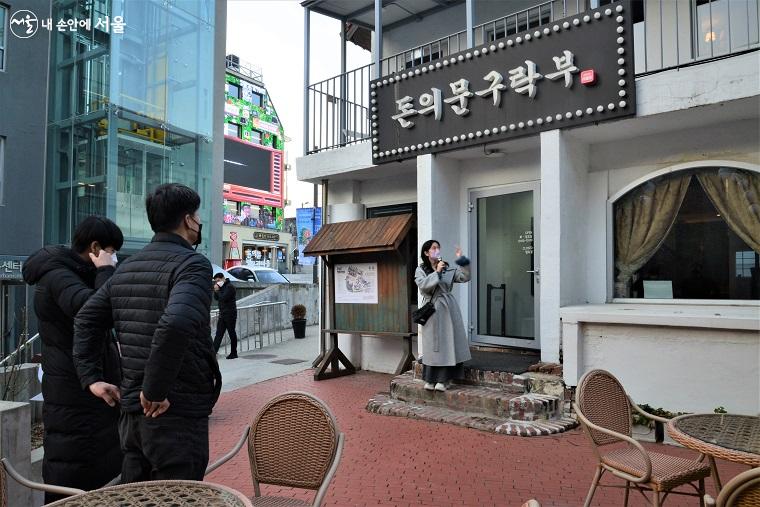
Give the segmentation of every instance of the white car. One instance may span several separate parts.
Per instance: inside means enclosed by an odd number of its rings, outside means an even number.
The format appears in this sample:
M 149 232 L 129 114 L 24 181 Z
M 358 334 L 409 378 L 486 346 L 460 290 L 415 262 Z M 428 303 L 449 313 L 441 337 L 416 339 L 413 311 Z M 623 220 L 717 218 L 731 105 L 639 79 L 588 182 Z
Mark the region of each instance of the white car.
M 227 270 L 235 277 L 243 281 L 249 281 L 267 284 L 290 284 L 289 280 L 277 271 L 271 268 L 259 266 L 236 266 Z
M 227 278 L 231 281 L 245 281 L 238 278 L 232 274 L 227 270 L 222 269 L 221 267 L 217 265 L 212 263 L 212 276 L 216 275 L 218 273 L 222 273 Z

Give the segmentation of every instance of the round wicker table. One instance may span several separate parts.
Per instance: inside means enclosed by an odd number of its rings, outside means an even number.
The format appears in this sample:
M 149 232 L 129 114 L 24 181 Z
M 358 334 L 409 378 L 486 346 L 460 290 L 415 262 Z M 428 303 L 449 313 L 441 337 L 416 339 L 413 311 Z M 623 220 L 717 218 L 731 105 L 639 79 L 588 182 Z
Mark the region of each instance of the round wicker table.
M 252 507 L 252 503 L 240 492 L 217 484 L 196 481 L 174 480 L 154 481 L 133 483 L 102 488 L 66 498 L 46 505 L 50 506 L 81 507 L 135 507 L 148 505 L 158 507 L 172 506 L 181 507 L 189 506 L 196 507 Z
M 675 417 L 669 421 L 667 429 L 668 433 L 673 440 L 708 457 L 716 487 L 719 492 L 722 486 L 715 461 L 718 458 L 733 462 L 741 463 L 754 467 L 760 467 L 760 417 L 728 414 L 692 414 Z

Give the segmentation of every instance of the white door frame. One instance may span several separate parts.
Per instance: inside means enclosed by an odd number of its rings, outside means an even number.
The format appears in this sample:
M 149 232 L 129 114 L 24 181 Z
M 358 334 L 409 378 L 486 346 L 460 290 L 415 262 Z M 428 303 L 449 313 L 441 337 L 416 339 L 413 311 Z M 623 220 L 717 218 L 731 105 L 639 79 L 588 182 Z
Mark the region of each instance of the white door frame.
M 470 296 L 469 315 L 470 331 L 469 335 L 471 345 L 500 346 L 524 348 L 540 350 L 540 272 L 540 180 L 490 187 L 486 189 L 470 190 L 469 195 L 469 202 L 472 206 L 469 221 L 469 241 L 473 259 L 471 266 L 471 278 L 473 282 L 469 283 Z M 536 272 L 533 277 L 534 291 L 534 339 L 499 337 L 478 334 L 478 222 L 477 199 L 515 193 L 533 191 L 533 230 L 534 268 Z

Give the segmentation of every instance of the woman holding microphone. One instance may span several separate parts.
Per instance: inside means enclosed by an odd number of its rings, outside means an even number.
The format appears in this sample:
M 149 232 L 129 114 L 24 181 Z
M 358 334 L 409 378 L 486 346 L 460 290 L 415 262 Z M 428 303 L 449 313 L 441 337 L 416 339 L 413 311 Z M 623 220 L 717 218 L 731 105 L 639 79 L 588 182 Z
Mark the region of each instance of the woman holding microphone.
M 462 379 L 464 372 L 463 363 L 471 358 L 468 339 L 459 306 L 451 292 L 454 283 L 462 283 L 470 281 L 469 259 L 462 255 L 462 250 L 457 246 L 455 253 L 457 267 L 451 268 L 442 260 L 440 243 L 434 240 L 428 240 L 423 245 L 421 251 L 422 262 L 415 272 L 415 281 L 423 297 L 420 307 L 432 300 L 435 311 L 425 324 L 420 327 L 419 335 L 422 345 L 423 379 L 427 390 L 445 391 L 448 383 L 454 379 Z

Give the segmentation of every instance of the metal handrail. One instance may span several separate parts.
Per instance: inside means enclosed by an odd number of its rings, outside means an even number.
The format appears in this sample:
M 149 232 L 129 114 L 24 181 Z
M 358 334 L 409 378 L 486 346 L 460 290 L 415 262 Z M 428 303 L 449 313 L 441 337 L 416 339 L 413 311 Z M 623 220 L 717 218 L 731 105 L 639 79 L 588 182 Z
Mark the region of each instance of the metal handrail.
M 252 79 L 259 82 L 263 82 L 263 73 L 261 68 L 252 66 L 246 62 L 236 61 L 231 58 L 232 54 L 226 57 L 225 64 L 226 68 L 239 73 Z
M 24 351 L 27 347 L 31 346 L 35 341 L 39 339 L 40 335 L 41 334 L 37 333 L 31 338 L 25 341 L 19 345 L 17 349 L 12 352 L 0 361 L 0 367 L 6 366 L 11 359 L 17 356 L 20 352 Z
M 236 332 L 238 336 L 238 353 L 252 350 L 251 341 L 253 339 L 253 349 L 260 349 L 264 347 L 264 338 L 266 335 L 266 345 L 271 345 L 274 337 L 274 343 L 281 343 L 283 339 L 283 331 L 287 325 L 284 316 L 288 301 L 271 302 L 267 301 L 243 306 L 237 308 Z M 227 332 L 222 341 L 225 355 L 229 350 L 230 342 Z M 218 317 L 218 309 L 211 312 L 213 318 Z M 213 324 L 211 331 L 215 334 L 215 328 Z

